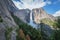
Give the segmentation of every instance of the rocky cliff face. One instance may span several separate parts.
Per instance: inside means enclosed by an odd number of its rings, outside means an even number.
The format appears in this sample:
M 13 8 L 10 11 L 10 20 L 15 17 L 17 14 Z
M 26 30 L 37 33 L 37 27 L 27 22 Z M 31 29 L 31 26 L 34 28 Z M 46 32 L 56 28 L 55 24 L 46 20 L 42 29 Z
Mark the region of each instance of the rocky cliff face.
M 28 9 L 20 9 L 22 10 L 15 11 L 14 14 L 16 16 L 21 20 L 26 23 L 29 23 L 30 19 L 30 12 L 32 12 Z
M 11 23 L 8 25 L 13 24 L 13 25 L 17 25 L 14 22 L 13 18 L 11 16 L 9 8 L 12 9 L 12 8 L 10 8 L 10 6 L 7 5 L 11 4 L 9 2 L 8 0 L 2 0 L 0 1 L 0 16 L 2 16 L 2 18 L 3 18 L 4 22 Z M 9 8 L 8 7 L 9 7 Z
M 53 21 L 54 19 L 55 21 L 55 17 L 54 17 L 51 15 L 46 13 L 43 8 L 37 8 L 32 10 L 33 12 L 32 11 L 33 15 L 33 18 L 34 22 L 39 23 L 40 23 L 41 20 L 45 18 L 47 18 Z
M 32 10 L 33 19 L 34 23 L 38 24 L 37 28 L 39 29 L 39 28 L 43 27 L 43 30 L 46 35 L 46 32 L 49 37 L 52 32 L 53 32 L 52 28 L 53 30 L 53 26 L 55 19 L 56 21 L 55 17 L 49 14 L 47 14 L 43 8 L 37 8 Z M 42 21 L 43 25 L 41 26 L 40 22 L 41 23 Z
M 9 11 L 14 12 L 17 11 L 19 9 L 14 4 L 12 0 L 3 0 L 1 1 L 2 2 L 4 3 L 5 2 L 5 4 L 7 8 Z M 3 1 L 5 1 L 3 2 Z
M 6 27 L 12 27 L 13 28 L 13 32 L 10 34 L 12 35 L 14 33 L 15 29 L 14 29 L 17 25 L 16 24 L 11 16 L 10 11 L 13 11 L 14 13 L 15 8 L 17 11 L 17 7 L 16 9 L 15 7 L 11 0 L 0 0 L 0 15 L 3 21 L 1 22 L 0 23 L 0 40 L 5 40 L 5 33 Z M 11 40 L 15 40 L 17 39 L 13 38 L 14 36 L 15 38 L 15 33 L 14 35 L 10 37 L 13 37 L 11 38 Z

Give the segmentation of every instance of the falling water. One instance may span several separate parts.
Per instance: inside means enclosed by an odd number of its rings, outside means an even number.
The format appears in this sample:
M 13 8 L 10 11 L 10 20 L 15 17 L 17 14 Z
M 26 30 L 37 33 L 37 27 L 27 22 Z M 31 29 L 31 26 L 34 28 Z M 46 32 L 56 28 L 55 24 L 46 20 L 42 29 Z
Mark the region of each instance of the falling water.
M 33 17 L 32 19 L 33 15 L 32 17 L 32 11 L 31 9 L 30 18 L 30 23 L 28 23 L 32 26 L 34 27 L 32 28 L 36 28 L 37 25 L 33 22 Z
M 30 18 L 30 23 L 33 23 L 32 15 L 32 11 L 31 9 Z

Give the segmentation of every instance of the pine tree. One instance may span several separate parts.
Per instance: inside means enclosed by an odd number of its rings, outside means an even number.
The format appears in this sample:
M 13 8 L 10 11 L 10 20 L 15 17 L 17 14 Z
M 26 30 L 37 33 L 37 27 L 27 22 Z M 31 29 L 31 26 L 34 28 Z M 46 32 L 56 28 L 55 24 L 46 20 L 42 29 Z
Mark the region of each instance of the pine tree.
M 59 17 L 56 24 L 57 28 L 55 29 L 55 35 L 54 35 L 55 36 L 55 40 L 60 40 L 60 18 Z M 57 29 L 58 28 L 58 29 Z
M 40 32 L 40 40 L 50 40 L 48 36 L 45 34 L 43 30 L 44 30 L 44 28 L 45 24 L 41 21 L 40 25 L 38 29 Z

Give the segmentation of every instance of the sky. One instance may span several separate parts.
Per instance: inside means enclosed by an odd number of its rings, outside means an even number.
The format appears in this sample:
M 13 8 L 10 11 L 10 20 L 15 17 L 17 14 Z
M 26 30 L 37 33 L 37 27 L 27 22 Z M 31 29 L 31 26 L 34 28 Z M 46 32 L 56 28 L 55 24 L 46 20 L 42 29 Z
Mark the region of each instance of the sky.
M 54 16 L 60 15 L 60 0 L 13 0 L 13 1 L 15 5 L 18 9 L 26 9 L 27 8 L 32 10 L 34 8 L 38 8 L 42 7 L 48 14 L 54 14 Z

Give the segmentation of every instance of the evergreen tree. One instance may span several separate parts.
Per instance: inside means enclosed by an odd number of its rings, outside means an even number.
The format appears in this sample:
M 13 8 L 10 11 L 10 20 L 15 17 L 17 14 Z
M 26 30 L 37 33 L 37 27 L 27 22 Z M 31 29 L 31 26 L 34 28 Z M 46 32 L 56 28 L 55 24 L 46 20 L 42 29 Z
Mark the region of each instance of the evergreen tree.
M 40 32 L 40 40 L 49 40 L 48 36 L 45 34 L 43 30 L 45 29 L 43 28 L 45 24 L 41 21 L 40 25 L 38 29 Z
M 56 27 L 58 27 L 54 30 L 55 32 L 54 36 L 55 36 L 55 40 L 60 40 L 60 18 L 58 17 L 57 23 L 56 23 Z M 58 29 L 57 29 L 58 28 Z
M 6 40 L 11 40 L 11 34 L 13 30 L 13 28 L 11 27 L 6 27 L 5 36 L 6 36 Z

